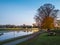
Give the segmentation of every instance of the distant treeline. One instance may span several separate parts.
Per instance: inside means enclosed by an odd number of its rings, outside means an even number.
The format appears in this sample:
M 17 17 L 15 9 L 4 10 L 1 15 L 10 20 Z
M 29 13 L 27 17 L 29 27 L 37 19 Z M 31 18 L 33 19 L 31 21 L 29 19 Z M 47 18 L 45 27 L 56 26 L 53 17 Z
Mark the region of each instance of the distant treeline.
M 36 28 L 37 28 L 37 26 L 27 25 L 18 25 L 20 26 L 12 25 L 0 25 L 0 28 L 33 28 L 31 27 Z

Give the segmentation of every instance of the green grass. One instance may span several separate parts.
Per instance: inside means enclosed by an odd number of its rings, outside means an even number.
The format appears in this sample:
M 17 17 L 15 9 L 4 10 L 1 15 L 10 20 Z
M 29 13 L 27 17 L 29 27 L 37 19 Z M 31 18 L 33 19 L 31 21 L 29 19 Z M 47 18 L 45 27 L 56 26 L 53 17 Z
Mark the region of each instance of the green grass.
M 0 31 L 4 30 L 2 31 L 7 30 L 22 30 L 24 28 L 0 28 Z
M 47 33 L 44 33 L 30 40 L 23 42 L 19 44 L 16 45 L 60 45 L 60 36 L 47 36 Z
M 16 31 L 23 30 L 27 30 L 31 29 L 34 30 L 38 30 L 38 28 L 0 28 L 0 31 L 9 31 L 9 30 L 13 31 L 18 30 Z

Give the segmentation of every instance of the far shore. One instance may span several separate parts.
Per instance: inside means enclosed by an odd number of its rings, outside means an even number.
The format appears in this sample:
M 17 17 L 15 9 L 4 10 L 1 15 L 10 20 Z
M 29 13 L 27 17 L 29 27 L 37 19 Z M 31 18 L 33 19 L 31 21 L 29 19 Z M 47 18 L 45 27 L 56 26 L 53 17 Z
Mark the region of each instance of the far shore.
M 0 32 L 2 30 L 38 30 L 38 28 L 0 28 Z

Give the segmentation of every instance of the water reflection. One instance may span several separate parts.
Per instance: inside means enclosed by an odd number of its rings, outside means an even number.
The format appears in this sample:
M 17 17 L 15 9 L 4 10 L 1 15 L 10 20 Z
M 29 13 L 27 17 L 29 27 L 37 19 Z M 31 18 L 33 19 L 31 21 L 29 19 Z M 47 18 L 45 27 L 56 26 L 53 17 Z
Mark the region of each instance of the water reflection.
M 0 41 L 3 41 L 7 39 L 13 38 L 21 36 L 28 35 L 34 33 L 32 31 L 24 30 L 22 31 L 12 31 L 2 32 L 4 31 L 0 32 Z

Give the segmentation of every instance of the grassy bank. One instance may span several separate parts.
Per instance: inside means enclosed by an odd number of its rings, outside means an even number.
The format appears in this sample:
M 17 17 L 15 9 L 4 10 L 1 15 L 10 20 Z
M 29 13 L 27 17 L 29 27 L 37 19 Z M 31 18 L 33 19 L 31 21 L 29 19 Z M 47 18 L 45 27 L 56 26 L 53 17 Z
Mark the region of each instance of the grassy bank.
M 57 36 L 47 36 L 47 33 L 44 33 L 38 36 L 33 39 L 23 42 L 19 44 L 16 45 L 60 45 L 60 36 L 55 35 Z
M 0 28 L 0 30 L 22 30 L 24 28 Z
M 0 31 L 5 30 L 38 30 L 38 28 L 0 28 Z

